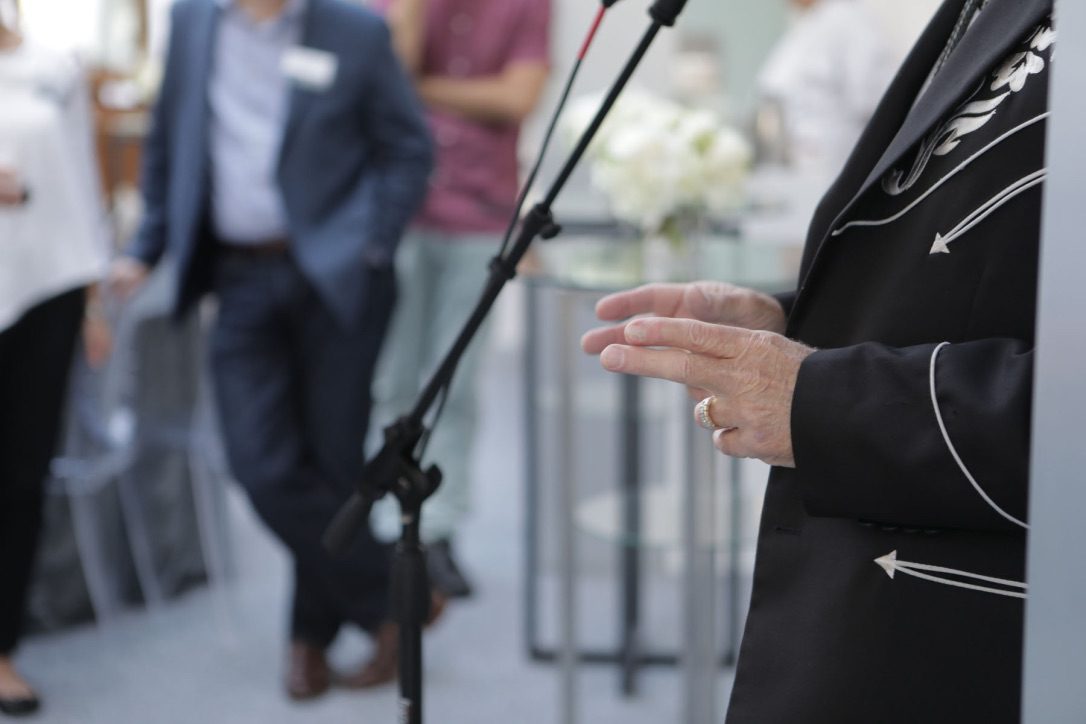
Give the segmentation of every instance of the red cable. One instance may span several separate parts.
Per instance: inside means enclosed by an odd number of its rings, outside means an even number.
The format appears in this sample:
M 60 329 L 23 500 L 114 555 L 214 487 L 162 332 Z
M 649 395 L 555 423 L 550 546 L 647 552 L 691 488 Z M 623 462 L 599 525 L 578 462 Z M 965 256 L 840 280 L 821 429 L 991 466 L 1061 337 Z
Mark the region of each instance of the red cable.
M 599 10 L 582 48 L 578 56 L 578 61 L 583 61 L 587 55 L 589 50 L 602 23 L 604 17 L 608 9 L 606 6 L 601 6 Z
M 511 217 L 501 244 L 499 256 L 504 258 L 520 219 L 521 212 L 531 189 L 537 177 L 552 138 L 584 61 L 601 25 L 607 10 L 614 4 L 614 0 L 602 3 L 583 45 L 570 71 L 557 106 L 549 122 L 540 151 L 526 181 L 521 188 L 516 205 L 515 213 Z

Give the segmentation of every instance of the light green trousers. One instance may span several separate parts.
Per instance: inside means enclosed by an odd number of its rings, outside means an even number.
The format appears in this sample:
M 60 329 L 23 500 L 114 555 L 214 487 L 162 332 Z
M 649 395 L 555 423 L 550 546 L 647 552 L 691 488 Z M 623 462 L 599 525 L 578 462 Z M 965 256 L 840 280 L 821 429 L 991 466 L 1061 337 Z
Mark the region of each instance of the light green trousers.
M 412 408 L 422 388 L 454 342 L 478 300 L 488 276 L 488 261 L 497 253 L 500 241 L 496 235 L 458 235 L 414 230 L 405 237 L 397 254 L 398 302 L 380 360 L 374 388 L 376 433 Z M 444 473 L 443 485 L 424 507 L 421 525 L 422 540 L 427 543 L 452 536 L 470 510 L 471 457 L 477 421 L 476 381 L 479 359 L 487 341 L 485 324 L 460 364 L 441 419 L 433 432 L 422 466 L 437 463 Z M 379 535 L 391 538 L 398 535 L 398 504 L 386 499 L 376 508 L 374 524 Z

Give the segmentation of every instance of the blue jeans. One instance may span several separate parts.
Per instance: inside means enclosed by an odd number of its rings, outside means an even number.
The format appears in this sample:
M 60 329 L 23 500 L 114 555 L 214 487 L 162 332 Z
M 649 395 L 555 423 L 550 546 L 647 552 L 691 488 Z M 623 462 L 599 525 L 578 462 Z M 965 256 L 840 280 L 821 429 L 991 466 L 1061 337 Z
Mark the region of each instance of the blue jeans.
M 366 312 L 354 328 L 344 328 L 317 295 L 289 255 L 254 257 L 225 251 L 217 266 L 215 286 L 221 307 L 212 342 L 211 361 L 225 445 L 235 477 L 246 490 L 257 513 L 293 555 L 295 571 L 292 637 L 322 647 L 331 643 L 342 624 L 351 622 L 371 632 L 387 617 L 391 551 L 364 529 L 346 556 L 331 556 L 321 545 L 323 532 L 360 477 L 371 401 L 370 387 L 377 356 L 385 333 L 395 295 L 395 279 L 392 270 L 373 270 L 358 283 L 367 285 Z
M 375 389 L 378 419 L 384 425 L 409 411 L 426 381 L 452 345 L 479 298 L 488 275 L 488 262 L 498 251 L 500 239 L 491 234 L 462 235 L 416 230 L 406 236 L 398 253 L 397 270 L 399 297 L 388 342 L 381 356 Z M 426 543 L 452 536 L 470 509 L 470 458 L 477 420 L 476 379 L 480 353 L 486 343 L 486 326 L 469 348 L 457 372 L 440 423 L 433 432 L 424 464 L 437 463 L 444 472 L 444 482 L 425 507 L 421 521 L 421 536 Z M 385 503 L 384 515 L 392 517 Z

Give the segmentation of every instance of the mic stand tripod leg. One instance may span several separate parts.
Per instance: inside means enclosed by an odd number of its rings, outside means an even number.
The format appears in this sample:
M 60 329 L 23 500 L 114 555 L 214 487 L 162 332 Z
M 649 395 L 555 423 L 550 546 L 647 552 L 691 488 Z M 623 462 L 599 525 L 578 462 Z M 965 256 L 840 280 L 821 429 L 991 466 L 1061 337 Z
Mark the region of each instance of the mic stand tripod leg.
M 436 490 L 441 482 L 441 473 L 435 466 L 423 473 L 414 460 L 403 460 L 401 474 L 393 491 L 400 504 L 402 527 L 401 538 L 397 545 L 392 572 L 392 589 L 394 606 L 399 615 L 400 697 L 400 724 L 422 724 L 423 672 L 423 629 L 430 613 L 432 602 L 425 552 L 420 536 L 420 517 L 423 504 Z
M 431 605 L 431 596 L 427 572 L 425 552 L 421 544 L 419 533 L 419 514 L 421 510 L 421 500 L 410 509 L 404 507 L 402 537 L 397 545 L 393 571 L 393 588 L 399 615 L 400 689 L 400 721 L 406 724 L 422 724 L 422 665 L 423 657 L 422 630 Z

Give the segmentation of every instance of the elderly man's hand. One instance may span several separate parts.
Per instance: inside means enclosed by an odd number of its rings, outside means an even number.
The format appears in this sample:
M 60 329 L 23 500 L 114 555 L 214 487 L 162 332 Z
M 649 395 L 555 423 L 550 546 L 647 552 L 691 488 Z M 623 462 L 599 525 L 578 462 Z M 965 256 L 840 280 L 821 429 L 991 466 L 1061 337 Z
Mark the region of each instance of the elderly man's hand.
M 771 296 L 745 288 L 722 282 L 701 281 L 687 284 L 651 284 L 605 297 L 597 305 L 597 315 L 603 321 L 618 321 L 641 315 L 673 318 L 692 319 L 708 323 L 748 329 L 784 333 L 787 322 L 784 311 L 779 302 Z M 582 346 L 588 354 L 599 354 L 610 344 L 626 343 L 625 332 L 626 322 L 619 325 L 592 330 L 583 337 Z M 687 391 L 691 399 L 699 400 L 710 395 L 708 391 L 690 386 Z
M 715 324 L 781 333 L 785 331 L 786 319 L 780 303 L 771 296 L 722 282 L 703 281 L 686 284 L 651 284 L 605 297 L 596 306 L 597 315 L 602 321 L 616 322 L 640 315 L 690 319 Z M 594 330 L 583 336 L 582 345 L 588 354 L 599 354 L 607 345 L 625 342 L 624 324 Z
M 715 398 L 709 410 L 710 419 L 719 428 L 714 435 L 715 447 L 733 457 L 756 458 L 775 466 L 795 467 L 791 435 L 791 406 L 800 365 L 814 350 L 775 333 L 680 319 L 642 318 L 625 324 L 623 343 L 612 343 L 602 351 L 601 362 L 609 371 L 669 380 L 705 391 Z

